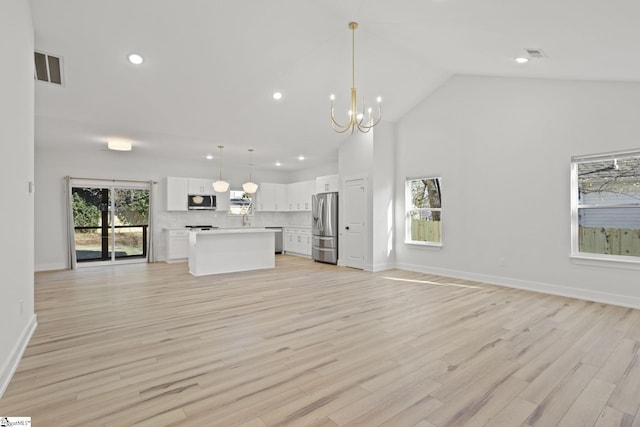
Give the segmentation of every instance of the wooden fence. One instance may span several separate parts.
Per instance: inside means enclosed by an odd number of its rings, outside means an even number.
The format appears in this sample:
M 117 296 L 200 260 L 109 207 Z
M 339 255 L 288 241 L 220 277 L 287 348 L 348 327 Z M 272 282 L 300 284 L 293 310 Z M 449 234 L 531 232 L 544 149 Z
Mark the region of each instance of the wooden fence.
M 435 221 L 420 219 L 412 219 L 411 228 L 411 240 L 416 241 L 436 242 L 441 243 L 441 225 L 440 221 Z
M 587 253 L 606 254 L 630 256 L 640 256 L 640 229 L 628 229 L 595 227 L 585 227 L 579 226 L 579 251 Z

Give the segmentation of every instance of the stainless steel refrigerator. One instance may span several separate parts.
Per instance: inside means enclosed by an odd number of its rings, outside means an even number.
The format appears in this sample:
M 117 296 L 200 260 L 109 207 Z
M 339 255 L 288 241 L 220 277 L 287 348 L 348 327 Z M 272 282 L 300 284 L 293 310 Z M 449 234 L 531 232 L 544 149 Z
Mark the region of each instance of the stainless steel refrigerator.
M 313 219 L 312 228 L 312 258 L 316 261 L 333 264 L 337 264 L 338 256 L 338 193 L 335 192 L 331 193 L 323 193 L 312 196 L 312 215 Z

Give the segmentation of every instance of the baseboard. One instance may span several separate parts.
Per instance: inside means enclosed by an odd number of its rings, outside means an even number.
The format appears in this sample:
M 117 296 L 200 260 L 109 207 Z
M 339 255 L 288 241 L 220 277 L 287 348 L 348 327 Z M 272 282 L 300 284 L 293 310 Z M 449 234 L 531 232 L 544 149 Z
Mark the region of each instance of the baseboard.
M 48 264 L 36 264 L 34 267 L 34 271 L 37 272 L 50 271 L 61 270 L 65 270 L 69 269 L 68 265 L 65 263 L 50 263 Z
M 1 399 L 8 386 L 18 366 L 24 352 L 37 326 L 37 319 L 35 313 L 31 318 L 13 349 L 8 360 L 5 362 L 0 370 L 0 397 Z
M 365 270 L 368 271 L 373 272 L 377 272 L 389 270 L 396 268 L 396 267 L 394 263 L 381 263 L 379 264 L 368 264 L 365 266 Z
M 615 305 L 629 308 L 640 309 L 640 298 L 617 294 L 580 289 L 547 283 L 532 281 L 489 275 L 446 269 L 402 263 L 398 263 L 396 268 L 423 273 L 474 281 L 494 285 L 548 294 L 584 300 Z

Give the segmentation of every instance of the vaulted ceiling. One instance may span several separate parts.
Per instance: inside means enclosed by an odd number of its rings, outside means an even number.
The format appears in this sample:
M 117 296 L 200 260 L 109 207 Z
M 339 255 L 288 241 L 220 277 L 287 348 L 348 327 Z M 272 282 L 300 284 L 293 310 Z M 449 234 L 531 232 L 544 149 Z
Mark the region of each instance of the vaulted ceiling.
M 590 80 L 640 81 L 640 57 L 637 53 L 637 42 L 640 38 L 640 3 L 636 0 L 391 0 L 31 0 L 36 50 L 63 57 L 64 87 L 36 82 L 36 146 L 81 152 L 105 150 L 108 137 L 131 138 L 136 152 L 149 157 L 166 157 L 185 162 L 201 162 L 208 153 L 217 155 L 216 145 L 225 145 L 224 157 L 230 165 L 247 165 L 247 148 L 255 148 L 254 163 L 257 168 L 276 168 L 275 161 L 282 162 L 281 170 L 295 170 L 336 161 L 338 144 L 346 137 L 332 132 L 329 119 L 329 94 L 336 93 L 336 111 L 345 117 L 351 81 L 351 33 L 347 25 L 350 20 L 359 22 L 356 38 L 356 88 L 372 104 L 377 94 L 383 97 L 384 120 L 396 121 L 453 75 L 462 74 Z M 528 48 L 542 49 L 547 57 L 519 65 L 513 60 Z M 135 67 L 126 58 L 134 52 L 143 55 L 145 62 Z M 272 99 L 273 91 L 282 91 L 283 99 L 277 102 Z M 307 157 L 303 163 L 297 160 L 299 154 Z

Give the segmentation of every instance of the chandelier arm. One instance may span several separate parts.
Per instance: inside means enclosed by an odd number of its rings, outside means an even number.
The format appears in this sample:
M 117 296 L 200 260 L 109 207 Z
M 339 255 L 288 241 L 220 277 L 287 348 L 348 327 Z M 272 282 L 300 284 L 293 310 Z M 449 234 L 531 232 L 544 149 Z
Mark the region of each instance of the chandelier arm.
M 341 128 L 349 128 L 351 123 L 349 122 L 345 125 L 342 124 L 336 120 L 333 113 L 332 112 L 331 117 L 332 126 L 335 130 L 336 127 Z
M 379 102 L 378 107 L 378 116 L 376 120 L 372 124 L 368 125 L 364 125 L 360 126 L 359 124 L 358 128 L 362 131 L 366 133 L 369 130 L 375 126 L 380 123 L 381 119 L 381 105 Z M 366 131 L 365 131 L 362 129 L 366 129 Z
M 381 117 L 379 117 L 375 122 L 370 125 L 366 125 L 358 126 L 358 127 L 361 131 L 365 132 L 367 132 L 362 129 L 366 129 L 367 131 L 379 124 L 381 120 Z

